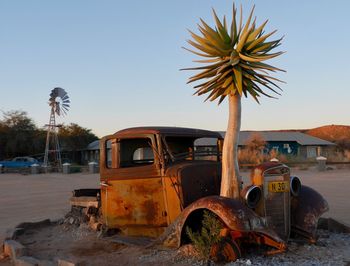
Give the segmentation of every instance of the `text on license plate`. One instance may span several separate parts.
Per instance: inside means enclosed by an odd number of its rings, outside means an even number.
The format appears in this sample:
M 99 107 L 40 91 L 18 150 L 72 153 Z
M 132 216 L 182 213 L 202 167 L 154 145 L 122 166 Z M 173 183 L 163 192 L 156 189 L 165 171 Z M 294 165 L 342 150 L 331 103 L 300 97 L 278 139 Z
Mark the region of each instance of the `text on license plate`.
M 286 181 L 273 181 L 268 183 L 268 188 L 270 192 L 285 192 L 289 191 L 289 183 Z

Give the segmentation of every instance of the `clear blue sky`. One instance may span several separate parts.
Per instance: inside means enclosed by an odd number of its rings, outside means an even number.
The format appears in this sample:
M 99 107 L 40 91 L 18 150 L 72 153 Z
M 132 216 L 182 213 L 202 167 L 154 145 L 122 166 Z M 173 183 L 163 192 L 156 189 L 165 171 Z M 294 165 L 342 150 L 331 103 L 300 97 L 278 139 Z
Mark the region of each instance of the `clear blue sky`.
M 215 0 L 137 1 L 82 1 L 32 1 L 0 0 L 0 111 L 23 110 L 40 126 L 48 123 L 50 110 L 47 103 L 50 91 L 57 86 L 64 88 L 71 97 L 71 108 L 67 116 L 58 121 L 66 123 L 73 122 L 91 129 L 100 137 L 126 127 L 145 125 L 162 125 L 195 127 L 216 130 L 225 130 L 228 110 L 226 101 L 218 107 L 216 103 L 203 102 L 204 97 L 192 96 L 194 89 L 185 83 L 192 73 L 179 71 L 180 68 L 193 66 L 195 57 L 181 48 L 189 37 L 188 29 L 196 31 L 200 16 L 212 26 L 211 7 L 215 8 L 220 16 L 225 14 L 231 17 L 232 1 Z M 284 93 L 278 100 L 262 99 L 260 106 L 250 99 L 243 99 L 242 130 L 309 128 L 329 124 L 350 124 L 350 90 L 349 86 L 350 66 L 350 1 L 345 0 L 329 1 L 314 0 L 304 1 L 256 1 L 242 1 L 245 17 L 255 2 L 258 23 L 269 18 L 268 30 L 278 29 L 276 37 L 286 35 L 281 49 L 288 52 L 271 63 L 288 71 L 278 76 L 288 83 L 282 86 Z

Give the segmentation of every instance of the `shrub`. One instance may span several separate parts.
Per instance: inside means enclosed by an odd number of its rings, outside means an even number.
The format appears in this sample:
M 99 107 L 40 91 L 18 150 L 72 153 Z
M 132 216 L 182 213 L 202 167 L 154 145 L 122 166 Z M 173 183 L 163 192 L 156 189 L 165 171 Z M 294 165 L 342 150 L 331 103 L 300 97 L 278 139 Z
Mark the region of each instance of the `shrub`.
M 186 232 L 188 236 L 192 242 L 194 246 L 199 253 L 202 258 L 208 260 L 210 256 L 210 250 L 213 245 L 218 243 L 221 238 L 220 231 L 223 227 L 223 225 L 216 215 L 209 211 L 205 210 L 203 214 L 202 225 L 201 229 L 199 231 L 193 232 L 191 228 L 187 226 L 186 228 Z

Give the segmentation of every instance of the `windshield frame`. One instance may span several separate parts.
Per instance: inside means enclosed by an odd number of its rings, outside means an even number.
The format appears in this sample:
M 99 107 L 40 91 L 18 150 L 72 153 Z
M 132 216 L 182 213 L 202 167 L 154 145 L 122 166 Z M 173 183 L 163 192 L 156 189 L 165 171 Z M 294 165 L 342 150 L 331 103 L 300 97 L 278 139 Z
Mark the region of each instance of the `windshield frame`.
M 218 162 L 221 161 L 222 150 L 223 144 L 223 138 L 216 136 L 211 135 L 209 136 L 205 136 L 201 135 L 197 136 L 193 135 L 192 136 L 186 135 L 163 135 L 162 138 L 163 146 L 165 151 L 164 154 L 165 162 L 194 161 L 214 161 Z M 168 139 L 170 138 L 179 139 L 184 139 L 193 144 L 191 145 L 184 145 L 181 147 L 187 147 L 189 151 L 177 153 L 173 152 L 175 151 L 170 147 Z M 204 147 L 206 146 L 195 146 L 195 141 L 204 138 L 209 138 L 216 139 L 216 145 L 208 145 L 207 147 L 215 147 L 215 150 L 196 151 L 196 148 L 200 147 Z M 205 156 L 215 156 L 216 160 L 210 159 L 199 158 Z

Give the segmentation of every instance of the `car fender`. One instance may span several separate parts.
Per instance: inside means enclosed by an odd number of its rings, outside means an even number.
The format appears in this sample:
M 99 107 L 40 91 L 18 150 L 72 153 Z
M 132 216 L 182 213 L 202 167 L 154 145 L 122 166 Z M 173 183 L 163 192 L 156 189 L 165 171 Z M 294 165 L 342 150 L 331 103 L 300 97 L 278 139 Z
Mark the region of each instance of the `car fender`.
M 283 242 L 273 230 L 269 229 L 265 226 L 265 221 L 240 201 L 234 199 L 218 196 L 210 196 L 199 199 L 183 210 L 176 220 L 172 223 L 160 237 L 157 242 L 169 247 L 179 247 L 181 244 L 181 238 L 185 230 L 187 222 L 196 211 L 205 210 L 209 210 L 218 216 L 228 229 L 243 232 L 251 232 L 253 231 L 267 235 L 278 242 Z M 200 220 L 195 222 L 200 223 Z
M 296 232 L 301 234 L 306 233 L 305 236 L 311 238 L 311 240 L 316 240 L 316 231 L 319 217 L 325 212 L 329 210 L 328 202 L 323 198 L 323 196 L 313 189 L 307 186 L 303 185 L 298 196 L 292 198 L 291 205 L 291 220 L 292 230 Z

